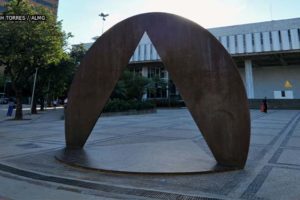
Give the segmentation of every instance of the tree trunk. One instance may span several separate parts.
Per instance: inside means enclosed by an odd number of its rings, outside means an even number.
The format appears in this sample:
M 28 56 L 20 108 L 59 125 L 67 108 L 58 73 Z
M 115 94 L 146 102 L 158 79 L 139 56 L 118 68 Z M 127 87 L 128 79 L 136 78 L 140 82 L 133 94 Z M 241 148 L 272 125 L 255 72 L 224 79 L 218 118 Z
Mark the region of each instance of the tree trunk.
M 33 99 L 31 110 L 31 114 L 37 114 L 37 102 L 35 96 Z
M 16 95 L 16 107 L 15 120 L 21 120 L 23 119 L 22 104 L 22 91 L 18 89 L 15 89 Z
M 45 101 L 44 97 L 41 97 L 40 100 L 40 104 L 41 102 L 40 106 L 40 110 L 43 111 L 44 111 L 44 105 L 45 107 L 44 103 L 45 105 Z

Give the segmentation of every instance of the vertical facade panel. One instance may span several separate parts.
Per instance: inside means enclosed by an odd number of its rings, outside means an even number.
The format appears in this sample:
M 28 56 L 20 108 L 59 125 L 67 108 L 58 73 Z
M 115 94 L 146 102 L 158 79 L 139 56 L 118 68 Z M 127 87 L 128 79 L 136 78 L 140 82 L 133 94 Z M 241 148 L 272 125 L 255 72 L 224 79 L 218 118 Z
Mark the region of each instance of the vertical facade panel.
M 291 48 L 294 49 L 300 49 L 300 43 L 299 38 L 300 38 L 299 36 L 298 29 L 292 29 L 290 30 L 291 36 Z
M 270 36 L 269 32 L 263 32 L 262 36 L 263 34 L 263 51 L 271 51 L 271 49 Z
M 272 50 L 275 51 L 279 51 L 280 49 L 279 33 L 278 31 L 272 31 L 271 34 L 272 46 Z
M 253 51 L 252 35 L 253 34 L 246 34 L 245 39 L 246 37 L 246 53 L 252 53 Z
M 261 52 L 262 51 L 261 38 L 260 33 L 254 33 L 254 51 L 257 52 Z
M 282 50 L 289 50 L 290 48 L 290 44 L 289 39 L 288 32 L 287 30 L 284 30 L 280 31 L 281 35 L 280 33 L 281 40 Z
M 237 35 L 237 53 L 244 53 L 244 46 L 243 35 Z
M 150 54 L 151 48 L 151 44 L 146 44 L 146 56 L 145 60 L 150 60 Z
M 235 37 L 236 36 L 229 36 L 229 51 L 231 54 L 235 54 L 236 52 Z
M 155 45 L 152 45 L 153 49 L 152 47 L 152 54 L 153 60 L 158 60 L 158 55 L 156 50 L 154 46 Z
M 133 61 L 138 61 L 139 52 L 138 54 L 138 52 L 139 48 L 138 46 L 134 52 L 133 59 Z
M 153 44 L 150 44 L 150 53 L 149 51 L 150 55 L 150 60 L 154 60 L 153 51 Z
M 227 44 L 227 36 L 221 36 L 221 42 L 225 49 L 228 49 Z
M 146 45 L 142 44 L 140 46 L 139 44 L 140 50 L 140 54 L 139 61 L 144 61 L 145 59 L 145 46 Z

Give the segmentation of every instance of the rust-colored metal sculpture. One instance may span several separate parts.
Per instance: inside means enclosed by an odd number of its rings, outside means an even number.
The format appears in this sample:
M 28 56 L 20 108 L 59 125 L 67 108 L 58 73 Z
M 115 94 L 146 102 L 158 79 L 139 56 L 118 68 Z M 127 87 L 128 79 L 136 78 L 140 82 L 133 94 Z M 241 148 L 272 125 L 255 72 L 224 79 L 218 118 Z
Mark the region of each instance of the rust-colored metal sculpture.
M 67 149 L 79 149 L 83 147 L 102 111 L 119 78 L 126 67 L 140 39 L 146 30 L 158 52 L 165 67 L 169 72 L 196 123 L 219 165 L 235 168 L 243 168 L 247 159 L 250 134 L 250 120 L 246 94 L 240 75 L 231 57 L 214 36 L 194 22 L 175 15 L 163 13 L 148 13 L 135 16 L 120 22 L 102 35 L 89 50 L 82 61 L 74 79 L 68 97 L 68 106 L 66 111 L 65 132 Z

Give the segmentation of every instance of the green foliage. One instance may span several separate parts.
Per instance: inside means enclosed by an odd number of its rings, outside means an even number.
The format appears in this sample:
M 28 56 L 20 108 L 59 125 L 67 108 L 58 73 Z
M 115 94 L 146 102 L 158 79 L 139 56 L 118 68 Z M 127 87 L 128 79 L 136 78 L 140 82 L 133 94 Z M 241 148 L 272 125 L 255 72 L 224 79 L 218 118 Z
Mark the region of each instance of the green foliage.
M 146 90 L 149 85 L 152 85 L 152 80 L 142 76 L 126 70 L 123 74 L 121 78 L 118 82 L 111 96 L 111 100 L 108 102 L 104 108 L 103 112 L 118 112 L 132 110 L 140 110 L 151 109 L 155 108 L 155 104 L 151 101 L 142 101 L 142 97 Z
M 155 108 L 155 104 L 153 102 L 149 101 L 143 101 L 131 100 L 113 99 L 114 100 L 110 100 L 106 105 L 103 110 L 103 112 L 119 112 L 133 110 L 140 110 L 151 109 Z
M 111 98 L 117 98 L 129 100 L 136 100 L 141 101 L 142 97 L 146 90 L 146 86 L 149 85 L 150 81 L 148 78 L 141 76 L 127 70 L 123 73 L 123 74 L 121 78 L 118 82 L 112 94 Z
M 75 66 L 74 62 L 70 57 L 68 54 L 65 54 L 63 58 L 61 59 L 59 63 L 51 64 L 48 68 L 44 70 L 44 74 L 40 78 L 48 81 L 43 83 L 45 84 L 42 84 L 43 88 L 43 95 L 47 94 L 48 96 L 53 97 L 57 97 L 66 95 L 66 91 L 68 90 L 71 83 L 71 81 L 75 72 Z
M 0 70 L 0 92 L 4 91 L 5 78 L 4 73 L 3 74 Z
M 163 79 L 162 79 L 157 76 L 156 76 L 152 78 L 151 79 L 151 80 L 149 84 L 147 86 L 148 91 L 154 95 L 155 96 L 157 96 L 157 88 L 160 88 L 164 90 L 167 88 L 167 82 Z
M 57 65 L 65 55 L 64 48 L 66 46 L 67 40 L 71 35 L 62 31 L 61 22 L 57 22 L 55 16 L 48 10 L 40 6 L 34 6 L 26 0 L 21 1 L 19 0 L 12 0 L 7 5 L 7 10 L 5 14 L 10 15 L 46 15 L 46 21 L 30 21 L 22 22 L 0 21 L 0 28 L 1 32 L 0 37 L 0 65 L 4 65 L 6 67 L 6 71 L 12 82 L 13 87 L 16 93 L 16 98 L 21 100 L 22 96 L 22 92 L 25 88 L 28 82 L 32 78 L 36 68 L 38 67 L 40 74 L 42 70 L 47 70 L 51 66 Z M 22 115 L 21 110 L 23 107 L 17 99 L 17 106 L 16 118 L 21 119 Z
M 75 64 L 78 65 L 79 65 L 81 61 L 86 53 L 86 49 L 85 49 L 83 44 L 78 44 L 80 45 L 73 45 L 70 53 L 70 57 L 73 59 Z

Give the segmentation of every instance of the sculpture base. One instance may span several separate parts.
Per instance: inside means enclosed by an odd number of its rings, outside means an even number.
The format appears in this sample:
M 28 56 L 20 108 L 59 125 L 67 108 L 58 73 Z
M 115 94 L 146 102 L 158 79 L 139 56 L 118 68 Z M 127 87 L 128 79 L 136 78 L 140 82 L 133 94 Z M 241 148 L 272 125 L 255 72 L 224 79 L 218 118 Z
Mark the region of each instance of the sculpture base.
M 128 144 L 104 146 L 95 146 L 91 145 L 86 147 L 83 149 L 62 149 L 56 154 L 56 158 L 60 161 L 74 166 L 97 170 L 114 172 L 131 173 L 155 174 L 202 173 L 207 173 L 221 171 L 232 170 L 232 168 L 225 167 L 217 165 L 216 161 L 209 155 L 201 149 L 201 148 L 191 141 L 179 140 L 181 141 L 174 141 L 150 143 Z

